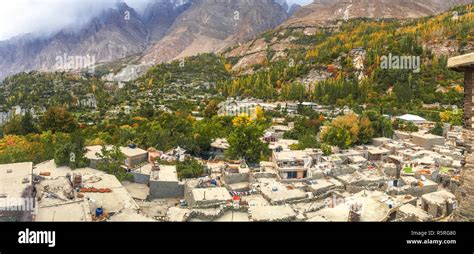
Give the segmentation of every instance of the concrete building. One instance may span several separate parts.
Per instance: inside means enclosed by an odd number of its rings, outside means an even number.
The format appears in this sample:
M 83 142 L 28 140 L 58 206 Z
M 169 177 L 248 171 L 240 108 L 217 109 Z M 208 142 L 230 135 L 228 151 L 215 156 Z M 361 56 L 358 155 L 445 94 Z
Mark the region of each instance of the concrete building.
M 309 170 L 312 166 L 318 164 L 321 160 L 322 153 L 320 150 L 310 149 L 305 150 L 291 151 L 274 151 L 272 154 L 272 161 L 275 168 L 279 173 L 280 178 L 284 180 L 287 179 L 304 179 L 310 177 Z
M 465 73 L 464 90 L 465 94 L 464 101 L 464 126 L 466 129 L 463 135 L 466 151 L 465 156 L 464 166 L 461 177 L 461 187 L 459 192 L 458 190 L 458 201 L 460 202 L 460 206 L 455 215 L 455 220 L 474 220 L 474 156 L 472 147 L 474 143 L 474 62 L 474 53 L 470 53 L 448 59 L 447 67 L 452 70 L 463 72 Z
M 32 171 L 33 165 L 30 161 L 26 163 L 22 163 L 6 164 L 0 165 L 0 221 L 28 221 L 32 219 L 32 213 L 34 212 L 35 206 L 34 202 L 32 199 Z
M 435 218 L 438 218 L 450 215 L 454 211 L 456 204 L 455 195 L 445 190 L 440 191 L 431 193 L 423 195 L 421 199 L 422 199 L 422 209 L 428 213 Z
M 48 161 L 37 165 L 33 171 L 37 175 L 43 175 L 41 180 L 36 183 L 38 206 L 38 212 L 35 221 L 92 221 L 97 208 L 103 208 L 105 213 L 109 214 L 109 219 L 127 209 L 131 209 L 138 214 L 139 207 L 131 195 L 115 176 L 90 168 L 85 168 L 72 170 L 68 167 L 57 167 L 53 161 Z M 81 181 L 77 184 L 77 188 L 73 188 L 75 176 L 80 176 Z
M 425 149 L 430 150 L 434 148 L 432 147 L 439 146 L 437 145 L 442 146 L 444 145 L 446 141 L 444 137 L 426 133 L 427 134 L 417 133 L 413 133 L 411 136 L 411 141 L 415 144 Z
M 201 207 L 218 207 L 226 204 L 232 200 L 232 197 L 227 189 L 223 187 L 205 187 L 201 186 L 203 181 L 202 179 L 190 179 L 185 182 L 184 189 L 184 199 L 186 200 L 188 207 L 194 207 L 192 208 Z
M 396 219 L 397 221 L 410 222 L 425 222 L 430 221 L 432 220 L 432 216 L 425 211 L 411 204 L 408 204 L 401 206 L 396 213 Z
M 146 162 L 148 159 L 148 151 L 138 148 L 124 147 L 120 147 L 121 152 L 125 155 L 124 165 L 128 168 L 132 169 L 142 163 Z M 86 158 L 89 159 L 90 163 L 89 167 L 96 169 L 101 161 L 100 155 L 101 155 L 102 146 L 90 146 L 86 147 L 87 151 L 85 155 Z M 112 146 L 107 146 L 107 149 L 112 149 Z
M 176 169 L 176 166 L 159 165 L 159 170 L 155 170 L 151 172 L 149 185 L 150 191 L 148 199 L 179 198 L 184 197 L 184 184 L 179 181 Z

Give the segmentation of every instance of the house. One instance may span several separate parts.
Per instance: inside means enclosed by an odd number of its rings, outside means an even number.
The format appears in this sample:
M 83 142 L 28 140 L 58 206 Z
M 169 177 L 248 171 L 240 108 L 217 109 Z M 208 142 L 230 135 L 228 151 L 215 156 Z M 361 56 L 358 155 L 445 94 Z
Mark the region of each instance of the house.
M 174 198 L 180 198 L 184 196 L 184 184 L 179 181 L 177 173 L 176 166 L 160 165 L 159 170 L 155 170 L 151 172 L 149 184 L 150 190 L 148 198 L 149 200 L 153 199 Z
M 312 177 L 308 174 L 308 170 L 314 165 L 318 164 L 321 160 L 322 152 L 316 149 L 305 149 L 307 150 L 285 151 L 273 151 L 272 156 L 272 160 L 274 167 L 278 172 L 281 179 L 302 179 Z
M 288 125 L 274 125 L 270 127 L 267 131 L 274 134 L 271 134 L 278 139 L 283 139 L 285 133 L 293 129 L 294 127 L 294 123 L 288 123 Z
M 226 150 L 229 149 L 230 145 L 229 144 L 225 138 L 217 138 L 210 144 L 211 148 L 211 153 L 215 156 L 223 156 Z
M 379 137 L 377 138 L 373 138 L 372 141 L 373 145 L 376 146 L 385 146 L 383 145 L 388 144 L 393 141 L 392 139 L 383 137 Z
M 0 221 L 27 221 L 31 220 L 36 207 L 33 199 L 32 180 L 33 165 L 31 162 L 7 164 L 0 165 Z
M 103 218 L 108 220 L 125 209 L 131 209 L 137 214 L 139 208 L 132 196 L 115 176 L 92 168 L 72 169 L 68 167 L 57 167 L 53 160 L 36 165 L 34 172 L 37 175 L 43 175 L 36 183 L 38 206 L 38 212 L 35 219 L 37 221 L 89 221 L 94 220 L 94 216 L 98 208 L 103 210 L 105 214 L 110 215 Z
M 450 215 L 454 210 L 457 204 L 456 202 L 455 195 L 445 190 L 440 191 L 426 194 L 421 197 L 422 201 L 422 209 L 431 215 L 435 218 L 438 218 Z
M 425 119 L 421 117 L 416 115 L 407 114 L 402 116 L 396 117 L 397 119 L 405 121 L 414 123 L 415 124 L 421 124 L 426 122 L 426 119 Z
M 148 159 L 148 152 L 145 150 L 138 148 L 134 146 L 130 146 L 128 147 L 120 147 L 121 152 L 125 155 L 126 159 L 125 160 L 125 166 L 126 166 L 131 169 L 147 161 Z
M 121 152 L 123 153 L 125 157 L 124 164 L 127 168 L 132 169 L 142 163 L 146 162 L 148 159 L 148 152 L 145 150 L 131 146 L 133 147 L 120 147 Z M 102 146 L 89 146 L 85 148 L 86 152 L 85 157 L 89 159 L 90 163 L 89 167 L 92 168 L 97 169 L 98 165 L 102 160 L 101 155 Z M 113 146 L 107 146 L 106 149 L 110 150 Z
M 411 204 L 406 204 L 402 206 L 401 206 L 396 213 L 396 221 L 413 222 L 425 222 L 430 221 L 432 220 L 432 216 L 425 211 Z
M 472 200 L 474 200 L 474 190 L 469 186 L 473 186 L 472 170 L 474 163 L 473 145 L 474 143 L 474 52 L 454 57 L 448 59 L 447 66 L 449 69 L 460 72 L 464 72 L 464 110 L 463 121 L 465 130 L 463 132 L 465 155 L 465 159 L 462 164 L 465 170 L 463 170 L 461 177 L 461 184 L 460 188 L 464 190 L 462 198 L 457 199 L 466 201 L 460 202 L 460 206 L 455 215 L 455 219 L 465 221 L 473 218 L 474 214 L 474 209 L 472 205 Z
M 390 154 L 390 150 L 385 149 L 380 147 L 370 147 L 368 150 L 368 160 L 371 161 L 384 161 Z
M 412 143 L 424 148 L 425 149 L 430 150 L 434 148 L 432 147 L 439 145 L 439 146 L 443 146 L 444 145 L 446 141 L 444 137 L 431 134 L 413 133 L 412 132 L 411 139 Z
M 232 200 L 232 197 L 227 189 L 223 187 L 213 187 L 201 188 L 199 185 L 199 180 L 195 179 L 190 180 L 186 181 L 184 188 L 184 197 L 189 207 L 219 207 L 220 205 L 224 205 Z

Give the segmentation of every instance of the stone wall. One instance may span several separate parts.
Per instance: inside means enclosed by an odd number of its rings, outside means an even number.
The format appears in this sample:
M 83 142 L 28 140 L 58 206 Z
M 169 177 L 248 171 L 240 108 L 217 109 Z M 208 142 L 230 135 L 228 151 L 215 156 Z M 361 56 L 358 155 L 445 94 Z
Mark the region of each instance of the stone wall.
M 172 198 L 183 198 L 184 196 L 184 185 L 179 183 L 180 182 L 172 182 L 156 181 L 150 180 L 149 184 L 150 188 L 148 199 L 149 200 L 157 199 Z
M 474 143 L 474 130 L 469 130 L 465 129 L 464 132 L 464 138 L 466 146 L 467 151 L 465 153 L 465 165 L 462 171 L 461 182 L 461 188 L 458 189 L 457 197 L 460 204 L 459 208 L 456 212 L 456 220 L 467 221 L 474 221 L 474 156 L 472 147 Z
M 473 112 L 474 108 L 474 96 L 473 92 L 474 82 L 474 70 L 465 72 L 465 89 L 464 112 L 464 118 L 465 128 L 463 135 L 465 146 L 465 165 L 462 172 L 461 181 L 461 187 L 458 191 L 457 196 L 460 206 L 457 210 L 455 219 L 465 221 L 474 221 L 474 146 L 474 116 Z

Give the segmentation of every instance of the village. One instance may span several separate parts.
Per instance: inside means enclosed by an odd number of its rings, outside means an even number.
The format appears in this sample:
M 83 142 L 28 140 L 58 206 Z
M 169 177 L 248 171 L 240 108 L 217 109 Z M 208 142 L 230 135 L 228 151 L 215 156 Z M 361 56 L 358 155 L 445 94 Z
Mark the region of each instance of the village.
M 411 133 L 396 130 L 393 138 L 374 138 L 370 145 L 359 145 L 346 150 L 333 147 L 333 153 L 327 156 L 319 149 L 291 150 L 290 146 L 299 140 L 284 139 L 282 134 L 294 128 L 294 123 L 282 124 L 277 118 L 262 138 L 271 150 L 271 157 L 257 165 L 247 164 L 245 160 L 237 161 L 226 160 L 224 155 L 229 146 L 226 139 L 216 139 L 211 145 L 211 156 L 209 160 L 198 159 L 206 171 L 205 176 L 192 179 L 179 179 L 174 161 L 183 161 L 188 155 L 184 149 L 178 147 L 169 151 L 145 150 L 132 145 L 119 148 L 126 158 L 122 167 L 133 176 L 133 180 L 120 182 L 116 177 L 96 169 L 100 161 L 101 146 L 86 146 L 86 157 L 90 163 L 88 167 L 74 170 L 68 167 L 57 167 L 53 161 L 47 161 L 39 164 L 23 163 L 0 165 L 0 171 L 2 182 L 0 194 L 7 200 L 24 198 L 26 189 L 32 185 L 37 208 L 31 219 L 35 221 L 346 221 L 447 221 L 458 205 L 454 194 L 459 187 L 462 168 L 464 142 L 461 127 L 444 125 L 442 137 L 427 133 L 435 124 L 415 115 L 404 115 L 396 118 L 415 124 L 420 131 Z M 265 108 L 270 108 L 275 106 L 247 100 L 226 102 L 221 105 L 220 115 L 246 112 L 258 105 Z M 23 217 L 24 210 L 9 214 L 12 217 Z M 334 114 L 350 114 L 351 110 L 338 109 Z M 315 110 L 325 109 L 315 104 L 303 104 Z M 291 110 L 292 104 L 284 104 Z M 169 162 L 160 165 L 157 161 Z
M 258 163 L 249 163 L 243 158 L 239 160 L 229 160 L 225 155 L 230 146 L 228 140 L 221 138 L 213 140 L 207 158 L 194 157 L 204 169 L 204 174 L 194 178 L 179 177 L 176 162 L 183 162 L 192 155 L 179 146 L 167 151 L 162 151 L 148 147 L 139 147 L 132 143 L 119 149 L 124 158 L 121 169 L 132 178 L 120 181 L 115 175 L 99 170 L 99 165 L 104 163 L 104 151 L 113 150 L 112 146 L 85 146 L 85 157 L 89 163 L 87 167 L 75 169 L 65 166 L 57 166 L 53 160 L 38 163 L 26 162 L 0 165 L 0 206 L 2 210 L 2 220 L 23 220 L 56 222 L 61 221 L 164 221 L 180 222 L 215 221 L 300 221 L 321 222 L 325 221 L 354 222 L 450 221 L 459 207 L 457 194 L 461 192 L 460 188 L 466 167 L 472 160 L 469 150 L 472 139 L 472 95 L 472 54 L 449 59 L 448 68 L 466 72 L 465 128 L 445 123 L 439 136 L 429 133 L 437 124 L 417 115 L 383 116 L 393 122 L 398 121 L 417 130 L 413 131 L 395 130 L 392 137 L 375 137 L 366 144 L 347 147 L 330 146 L 330 152 L 314 148 L 298 149 L 296 145 L 300 141 L 286 138 L 284 134 L 299 126 L 280 117 L 273 117 L 271 125 L 260 139 L 270 149 L 270 156 Z M 329 107 L 310 102 L 266 102 L 254 99 L 229 98 L 219 104 L 217 113 L 221 116 L 238 116 L 244 114 L 250 118 L 257 115 L 259 110 L 284 112 L 288 115 L 296 115 L 302 109 L 323 113 L 328 119 L 357 114 L 348 107 Z M 28 199 L 33 199 L 33 209 L 26 211 L 21 208 Z M 95 107 L 93 98 L 83 103 Z

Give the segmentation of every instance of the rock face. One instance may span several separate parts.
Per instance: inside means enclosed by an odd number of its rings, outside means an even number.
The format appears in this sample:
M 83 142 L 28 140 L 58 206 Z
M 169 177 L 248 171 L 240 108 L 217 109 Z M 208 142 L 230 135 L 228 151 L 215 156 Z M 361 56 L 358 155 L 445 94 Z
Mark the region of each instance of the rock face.
M 286 27 L 295 27 L 316 26 L 323 25 L 330 21 L 362 17 L 373 18 L 417 18 L 432 15 L 446 10 L 455 5 L 471 3 L 471 0 L 382 0 L 315 0 L 313 3 L 303 7 L 296 11 L 292 17 L 282 25 Z
M 144 54 L 143 61 L 146 62 L 159 63 L 202 53 L 214 52 L 219 51 L 236 44 L 251 39 L 261 32 L 279 25 L 287 18 L 286 10 L 279 4 L 272 0 L 195 0 L 190 8 L 179 16 L 169 30 L 166 36 Z
M 118 3 L 115 8 L 111 8 L 102 12 L 99 16 L 90 20 L 88 24 L 81 28 L 63 29 L 49 38 L 39 38 L 32 35 L 23 36 L 6 41 L 0 43 L 0 79 L 6 76 L 23 71 L 36 70 L 50 70 L 63 69 L 58 59 L 65 61 L 67 57 L 80 57 L 93 56 L 96 63 L 111 61 L 117 59 L 142 52 L 146 47 L 147 32 L 146 25 L 135 11 L 124 3 Z M 124 18 L 126 13 L 130 19 Z M 78 70 L 82 66 L 76 66 Z

